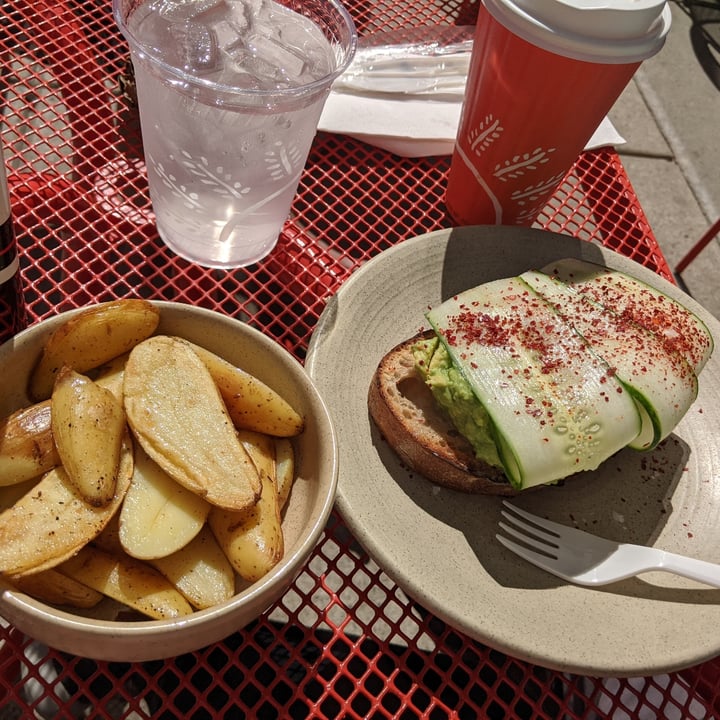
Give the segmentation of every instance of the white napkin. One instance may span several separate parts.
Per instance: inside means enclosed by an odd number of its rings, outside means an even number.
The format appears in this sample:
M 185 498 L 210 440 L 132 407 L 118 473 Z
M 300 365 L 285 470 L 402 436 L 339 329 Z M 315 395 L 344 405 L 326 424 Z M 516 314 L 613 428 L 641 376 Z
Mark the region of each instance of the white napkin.
M 332 91 L 320 120 L 319 129 L 344 134 L 404 157 L 419 157 L 452 154 L 457 131 L 462 103 L 427 100 L 400 100 L 352 95 Z M 586 149 L 619 145 L 626 142 L 608 118 L 604 118 L 587 145 Z
M 319 130 L 344 134 L 405 157 L 417 157 L 452 154 L 460 117 L 472 42 L 472 28 L 441 27 L 437 34 L 429 36 L 433 28 L 421 28 L 422 40 L 414 42 L 405 41 L 393 44 L 386 43 L 365 45 L 359 49 L 351 66 L 334 84 L 319 121 Z M 586 149 L 623 144 L 625 140 L 606 117 L 587 144 Z M 388 40 L 388 34 L 379 36 L 381 41 Z

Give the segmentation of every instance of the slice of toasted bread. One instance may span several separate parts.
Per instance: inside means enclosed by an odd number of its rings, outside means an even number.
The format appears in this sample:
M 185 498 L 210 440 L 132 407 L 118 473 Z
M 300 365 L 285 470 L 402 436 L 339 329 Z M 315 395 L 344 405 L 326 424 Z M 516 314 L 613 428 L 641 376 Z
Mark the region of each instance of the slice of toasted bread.
M 422 336 L 416 336 L 396 346 L 382 358 L 372 380 L 368 397 L 369 412 L 385 440 L 405 464 L 435 484 L 468 493 L 510 496 L 517 494 L 500 468 L 490 466 L 476 457 L 469 442 L 457 431 L 448 416 L 436 403 L 429 388 L 425 384 L 415 368 L 412 346 Z

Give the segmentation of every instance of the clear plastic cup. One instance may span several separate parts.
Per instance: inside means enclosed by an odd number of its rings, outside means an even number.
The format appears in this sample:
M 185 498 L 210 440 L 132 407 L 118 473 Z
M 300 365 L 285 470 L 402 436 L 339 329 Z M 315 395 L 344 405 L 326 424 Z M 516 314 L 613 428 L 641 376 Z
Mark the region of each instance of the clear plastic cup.
M 445 206 L 457 225 L 492 224 L 531 225 L 643 61 L 661 49 L 670 26 L 670 10 L 663 0 L 484 0 L 479 13 L 461 119 L 448 180 Z
M 358 37 L 351 17 L 337 0 L 113 0 L 115 19 L 128 42 L 133 63 L 150 195 L 160 237 L 178 255 L 208 267 L 233 268 L 256 263 L 273 250 L 290 209 L 316 130 L 321 111 L 334 79 L 346 69 L 354 54 Z

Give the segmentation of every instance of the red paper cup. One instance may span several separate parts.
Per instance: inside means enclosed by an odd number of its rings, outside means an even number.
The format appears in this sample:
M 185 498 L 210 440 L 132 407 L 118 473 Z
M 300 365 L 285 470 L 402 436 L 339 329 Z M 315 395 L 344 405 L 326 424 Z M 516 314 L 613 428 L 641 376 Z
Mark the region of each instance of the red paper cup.
M 575 15 L 567 16 L 572 0 L 486 0 L 480 8 L 460 124 L 448 180 L 445 206 L 458 225 L 493 224 L 531 225 L 644 59 L 661 48 L 671 20 L 659 0 L 634 0 L 635 6 L 644 8 L 646 20 L 654 7 L 657 19 L 643 32 L 642 23 L 635 30 L 623 15 L 623 27 L 618 31 L 631 36 L 613 39 L 615 17 L 582 17 L 583 10 L 575 9 Z M 601 36 L 588 39 L 577 32 L 589 30 Z M 557 30 L 559 11 L 564 27 Z

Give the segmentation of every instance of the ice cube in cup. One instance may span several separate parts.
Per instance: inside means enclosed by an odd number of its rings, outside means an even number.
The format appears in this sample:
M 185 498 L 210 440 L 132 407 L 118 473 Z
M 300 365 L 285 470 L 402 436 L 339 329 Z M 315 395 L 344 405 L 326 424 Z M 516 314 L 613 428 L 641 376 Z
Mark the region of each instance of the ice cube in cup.
M 268 79 L 283 80 L 291 82 L 300 78 L 305 67 L 305 60 L 294 51 L 292 47 L 285 47 L 273 37 L 265 34 L 256 32 L 248 39 L 247 46 L 251 51 L 254 61 L 253 66 L 259 74 L 264 74 Z
M 181 23 L 175 23 L 170 27 L 170 31 L 177 44 L 185 69 L 195 74 L 205 74 L 219 69 L 221 62 L 216 35 L 210 27 L 194 20 L 189 20 Z
M 209 11 L 224 5 L 226 0 L 159 0 L 155 6 L 155 10 L 158 15 L 169 22 L 181 22 L 193 19 Z

